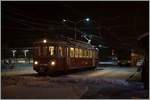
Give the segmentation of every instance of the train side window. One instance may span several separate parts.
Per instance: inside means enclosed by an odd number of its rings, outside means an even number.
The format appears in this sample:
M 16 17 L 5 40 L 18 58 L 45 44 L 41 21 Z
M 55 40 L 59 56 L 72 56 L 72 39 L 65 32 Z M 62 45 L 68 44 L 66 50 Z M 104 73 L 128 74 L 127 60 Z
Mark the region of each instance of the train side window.
M 82 58 L 83 56 L 83 50 L 81 49 L 79 49 L 79 57 Z
M 70 57 L 72 57 L 73 59 L 74 55 L 74 48 L 71 47 L 70 50 Z
M 83 59 L 84 55 L 83 53 L 84 53 L 82 48 L 81 51 L 81 56 Z
M 90 58 L 90 50 L 88 50 L 88 58 Z
M 78 48 L 75 48 L 75 58 L 78 58 L 79 51 Z
M 90 58 L 90 50 L 88 50 L 88 58 Z
M 86 50 L 86 58 L 90 57 L 88 55 L 88 50 Z
M 81 58 L 81 49 L 78 49 L 78 57 Z
M 49 46 L 49 52 L 50 56 L 53 56 L 55 52 L 54 47 L 55 46 Z
M 85 58 L 87 58 L 86 51 L 87 53 L 87 50 L 83 51 L 85 52 L 84 55 Z
M 85 58 L 87 58 L 87 50 L 85 50 Z
M 90 58 L 92 58 L 92 50 L 90 50 Z
M 87 50 L 83 49 L 83 57 L 86 58 L 86 51 Z
M 95 58 L 95 51 L 93 51 L 93 58 Z
M 86 59 L 86 49 L 84 52 L 84 56 Z
M 94 51 L 92 51 L 92 58 L 94 58 Z
M 87 58 L 87 53 L 86 55 L 87 50 L 85 48 L 84 51 L 84 58 Z
M 63 48 L 62 47 L 58 47 L 58 55 L 62 57 L 63 55 Z

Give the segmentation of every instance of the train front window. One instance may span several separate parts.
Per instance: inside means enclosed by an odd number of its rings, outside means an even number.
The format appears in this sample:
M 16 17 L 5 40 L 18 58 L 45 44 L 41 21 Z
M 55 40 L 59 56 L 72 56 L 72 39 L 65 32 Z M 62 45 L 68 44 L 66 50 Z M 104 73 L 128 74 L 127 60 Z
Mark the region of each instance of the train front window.
M 48 52 L 47 50 L 47 46 L 41 46 L 39 47 L 34 47 L 34 55 L 35 57 L 42 56 L 47 56 Z

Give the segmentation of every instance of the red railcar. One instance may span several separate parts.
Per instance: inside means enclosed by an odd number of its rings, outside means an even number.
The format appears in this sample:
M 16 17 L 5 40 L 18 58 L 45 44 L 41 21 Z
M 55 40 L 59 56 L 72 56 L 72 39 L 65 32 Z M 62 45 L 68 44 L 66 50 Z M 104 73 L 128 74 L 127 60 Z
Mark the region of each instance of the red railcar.
M 54 73 L 58 71 L 65 71 L 65 72 L 73 69 L 90 68 L 95 68 L 98 58 L 98 52 L 94 46 L 90 44 L 80 41 L 75 41 L 71 39 L 66 41 L 58 40 L 48 40 L 44 39 L 44 40 L 36 42 L 33 45 L 33 61 L 34 61 L 33 65 L 33 69 L 39 73 Z

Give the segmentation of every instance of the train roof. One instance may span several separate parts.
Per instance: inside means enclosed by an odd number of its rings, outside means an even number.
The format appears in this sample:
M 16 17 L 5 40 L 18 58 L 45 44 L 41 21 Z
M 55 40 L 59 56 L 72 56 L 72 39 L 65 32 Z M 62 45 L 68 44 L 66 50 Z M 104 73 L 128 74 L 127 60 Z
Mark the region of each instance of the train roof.
M 36 40 L 33 44 L 34 46 L 38 44 L 40 45 L 41 44 L 42 45 L 43 43 L 44 45 L 43 40 L 46 40 L 46 44 L 48 44 L 51 45 L 49 44 L 55 45 L 68 46 L 72 47 L 70 46 L 75 47 L 88 48 L 95 48 L 95 46 L 91 44 L 88 44 L 87 42 L 71 39 L 73 38 L 67 38 L 63 39 L 59 38 L 61 39 L 47 38 L 49 39 L 41 39 L 37 41 Z

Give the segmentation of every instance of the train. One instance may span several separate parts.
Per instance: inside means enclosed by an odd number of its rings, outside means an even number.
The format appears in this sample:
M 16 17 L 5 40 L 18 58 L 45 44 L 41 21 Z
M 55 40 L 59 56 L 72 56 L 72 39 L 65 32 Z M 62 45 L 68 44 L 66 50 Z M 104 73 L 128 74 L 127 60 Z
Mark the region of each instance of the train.
M 57 72 L 70 72 L 68 71 L 73 70 L 77 69 L 78 70 L 86 68 L 95 68 L 98 62 L 98 51 L 96 47 L 92 45 L 82 41 L 70 39 L 64 40 L 45 39 L 44 39 L 40 39 L 42 40 L 35 41 L 33 44 L 33 69 L 39 74 L 49 74 Z

